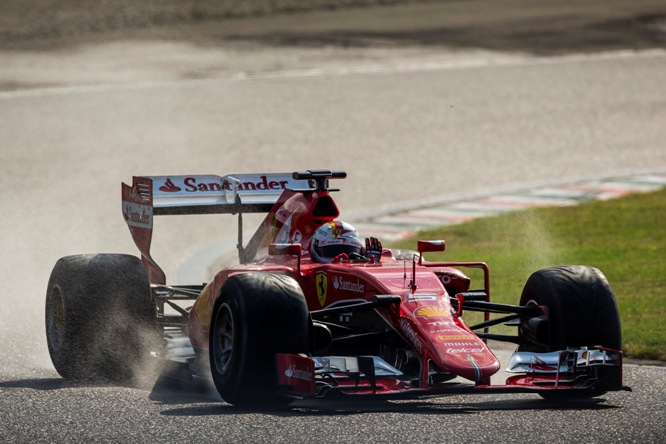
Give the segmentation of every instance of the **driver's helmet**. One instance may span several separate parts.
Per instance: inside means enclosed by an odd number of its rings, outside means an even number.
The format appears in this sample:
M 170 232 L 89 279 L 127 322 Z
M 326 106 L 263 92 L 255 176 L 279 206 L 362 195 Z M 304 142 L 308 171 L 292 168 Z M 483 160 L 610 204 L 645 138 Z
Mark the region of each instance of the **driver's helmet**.
M 311 243 L 310 251 L 313 261 L 323 263 L 330 263 L 333 258 L 343 253 L 350 257 L 353 253 L 360 254 L 362 249 L 362 244 L 357 231 L 351 224 L 340 221 L 335 221 L 321 225 L 314 233 Z

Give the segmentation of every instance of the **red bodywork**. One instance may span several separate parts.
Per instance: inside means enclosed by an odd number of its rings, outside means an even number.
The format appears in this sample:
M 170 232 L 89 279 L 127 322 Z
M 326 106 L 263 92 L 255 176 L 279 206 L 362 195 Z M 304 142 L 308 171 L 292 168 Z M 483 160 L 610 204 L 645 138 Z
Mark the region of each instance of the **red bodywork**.
M 344 173 L 319 172 L 325 178 L 307 182 L 295 172 L 293 177 L 282 174 L 219 176 L 169 176 L 135 177 L 132 186 L 123 184 L 123 213 L 139 251 L 153 287 L 165 287 L 166 277 L 150 255 L 153 214 L 183 214 L 264 212 L 266 216 L 247 246 L 243 247 L 239 227 L 239 253 L 242 264 L 221 270 L 200 292 L 187 316 L 186 330 L 194 350 L 205 351 L 209 346 L 209 332 L 213 307 L 225 281 L 234 274 L 253 272 L 285 274 L 292 277 L 302 288 L 311 317 L 324 312 L 338 314 L 342 324 L 366 328 L 372 333 L 388 333 L 398 343 L 391 352 L 405 353 L 418 363 L 418 368 L 410 373 L 410 379 L 375 375 L 374 364 L 366 360 L 382 354 L 360 349 L 343 356 L 353 356 L 357 364 L 357 378 L 350 369 L 333 385 L 344 394 L 383 394 L 388 395 L 458 393 L 473 391 L 533 391 L 542 393 L 553 390 L 582 388 L 577 366 L 584 366 L 585 381 L 604 380 L 603 390 L 621 390 L 621 352 L 609 350 L 590 365 L 586 351 L 576 357 L 573 351 L 563 351 L 544 366 L 538 357 L 522 356 L 525 374 L 510 377 L 504 385 L 490 385 L 490 377 L 500 369 L 500 362 L 482 339 L 463 322 L 461 317 L 465 294 L 470 291 L 470 280 L 459 268 L 479 268 L 485 274 L 480 304 L 490 307 L 489 271 L 484 262 L 425 262 L 423 252 L 444 250 L 444 241 L 419 241 L 418 253 L 397 259 L 392 250 L 383 249 L 380 261 L 353 262 L 343 255 L 326 264 L 312 262 L 309 252 L 312 237 L 317 227 L 337 219 L 339 211 L 328 189 L 328 178 L 344 178 Z M 316 355 L 314 350 L 310 356 L 277 354 L 278 384 L 301 396 L 313 396 L 315 389 Z M 371 303 L 370 316 L 345 311 L 345 304 Z M 519 309 L 531 316 L 547 314 L 547 310 L 540 307 L 505 306 L 514 312 Z M 457 376 L 470 380 L 475 384 L 441 384 Z M 485 321 L 489 321 L 489 311 L 483 310 Z M 326 376 L 336 378 L 333 371 L 327 371 Z M 367 381 L 359 383 L 361 373 Z M 305 183 L 306 189 L 294 190 Z
M 314 311 L 348 300 L 370 300 L 376 295 L 400 295 L 401 304 L 376 309 L 386 322 L 408 342 L 420 356 L 420 362 L 432 362 L 441 370 L 458 375 L 475 382 L 487 381 L 500 367 L 499 361 L 482 341 L 456 316 L 442 280 L 468 285 L 469 281 L 461 272 L 444 263 L 420 263 L 413 267 L 411 261 L 397 260 L 389 249 L 384 249 L 380 263 L 355 263 L 341 257 L 328 264 L 313 263 L 310 258 L 309 249 L 312 235 L 318 226 L 338 217 L 338 209 L 327 191 L 302 193 L 286 191 L 263 222 L 264 236 L 257 251 L 257 257 L 254 263 L 229 268 L 219 272 L 196 301 L 188 322 L 189 334 L 194 347 L 204 349 L 208 347 L 210 316 L 214 302 L 224 282 L 232 274 L 253 271 L 280 273 L 292 276 L 300 285 L 305 295 L 309 310 Z M 269 255 L 269 245 L 278 243 L 301 244 L 301 256 L 290 254 Z M 427 380 L 428 366 L 423 366 L 423 379 Z M 466 265 L 484 267 L 480 262 Z

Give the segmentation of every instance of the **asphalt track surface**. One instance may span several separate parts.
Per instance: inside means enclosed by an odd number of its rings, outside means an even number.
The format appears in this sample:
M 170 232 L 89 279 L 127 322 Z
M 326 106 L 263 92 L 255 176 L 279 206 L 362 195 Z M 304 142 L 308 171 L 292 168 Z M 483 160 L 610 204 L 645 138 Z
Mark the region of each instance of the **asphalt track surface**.
M 209 79 L 171 79 L 136 77 L 0 93 L 0 119 L 2 208 L 0 262 L 2 266 L 0 332 L 0 442 L 445 442 L 454 441 L 477 442 L 663 442 L 666 435 L 666 369 L 652 366 L 626 366 L 625 383 L 635 391 L 609 394 L 595 401 L 570 404 L 548 403 L 529 395 L 451 396 L 414 401 L 301 403 L 284 410 L 261 412 L 242 410 L 224 404 L 211 391 L 163 380 L 139 388 L 72 384 L 60 379 L 51 366 L 45 344 L 43 302 L 50 269 L 59 257 L 80 252 L 136 252 L 120 214 L 120 181 L 130 182 L 133 174 L 178 174 L 291 171 L 313 168 L 345 169 L 350 174 L 336 198 L 344 216 L 384 210 L 389 205 L 411 205 L 428 198 L 482 193 L 567 180 L 645 173 L 666 168 L 666 90 L 666 55 L 661 51 L 624 52 L 568 57 L 541 58 L 489 53 L 450 54 L 434 51 L 405 57 L 333 62 L 305 69 L 242 72 Z M 158 219 L 153 250 L 172 283 L 194 283 L 211 277 L 205 259 L 216 259 L 233 245 L 236 225 L 213 217 Z

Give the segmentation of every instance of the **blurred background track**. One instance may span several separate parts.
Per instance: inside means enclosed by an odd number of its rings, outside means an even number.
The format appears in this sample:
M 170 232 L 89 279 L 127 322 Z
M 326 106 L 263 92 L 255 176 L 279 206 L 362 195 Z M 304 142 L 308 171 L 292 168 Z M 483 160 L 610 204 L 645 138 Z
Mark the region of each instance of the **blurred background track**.
M 666 4 L 660 0 L 561 0 L 557 1 L 527 0 L 247 0 L 240 1 L 193 0 L 4 0 L 0 17 L 0 45 L 6 47 L 35 47 L 69 45 L 101 39 L 128 38 L 182 40 L 197 44 L 212 45 L 238 40 L 248 40 L 270 45 L 342 46 L 411 45 L 416 44 L 549 54 L 566 52 L 664 47 L 666 43 Z

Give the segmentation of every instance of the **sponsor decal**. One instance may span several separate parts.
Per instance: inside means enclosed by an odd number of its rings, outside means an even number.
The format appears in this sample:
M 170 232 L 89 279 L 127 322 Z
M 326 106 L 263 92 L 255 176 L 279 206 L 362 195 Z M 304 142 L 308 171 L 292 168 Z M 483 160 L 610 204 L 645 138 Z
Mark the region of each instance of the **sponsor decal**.
M 457 335 L 442 335 L 437 337 L 438 340 L 445 341 L 457 341 L 461 340 L 464 341 L 468 341 L 475 338 L 471 335 L 463 334 L 459 334 Z
M 268 181 L 266 176 L 260 176 L 260 181 L 255 182 L 251 181 L 239 182 L 237 186 L 239 191 L 259 190 L 263 191 L 278 190 L 285 190 L 287 187 L 288 181 L 278 181 L 272 180 Z M 226 190 L 233 190 L 234 187 L 232 183 L 227 180 L 223 180 L 223 188 Z
M 451 320 L 448 320 L 444 321 L 431 321 L 427 322 L 428 325 L 435 326 L 452 326 L 450 327 L 457 326 L 455 322 Z M 453 330 L 447 330 L 450 331 L 459 331 L 459 329 L 455 329 Z M 431 333 L 435 333 L 437 332 L 433 332 Z
M 457 347 L 455 348 L 451 347 L 446 349 L 446 353 L 457 354 L 477 353 L 481 353 L 485 351 L 482 347 L 475 347 L 477 348 L 469 347 Z
M 172 182 L 170 178 L 166 178 L 165 184 L 160 187 L 159 188 L 160 191 L 165 192 L 177 192 L 181 191 L 181 188 L 177 186 Z
M 441 282 L 445 285 L 448 285 L 451 281 L 452 280 L 450 276 L 448 275 L 441 275 L 440 278 Z
M 437 328 L 439 329 L 431 330 L 430 333 L 433 334 L 452 333 L 459 333 L 461 329 L 455 328 Z M 431 325 L 434 323 L 428 323 Z
M 401 318 L 399 322 L 402 330 L 404 334 L 414 346 L 418 353 L 423 353 L 424 348 L 423 344 L 419 338 L 418 335 L 409 323 L 408 321 L 403 318 Z
M 269 179 L 266 175 L 262 175 L 253 180 L 246 180 L 238 183 L 225 179 L 221 180 L 212 176 L 191 176 L 183 178 L 182 184 L 183 188 L 175 184 L 171 178 L 167 178 L 162 186 L 159 187 L 159 190 L 166 193 L 175 193 L 183 191 L 190 193 L 203 193 L 227 191 L 232 191 L 235 185 L 239 191 L 279 191 L 287 189 L 288 180 L 275 180 Z
M 316 290 L 319 302 L 323 308 L 326 301 L 327 295 L 328 281 L 326 272 L 321 271 L 317 271 L 315 278 Z
M 152 207 L 149 205 L 138 204 L 133 202 L 123 201 L 122 204 L 123 215 L 126 222 L 129 226 L 151 229 L 153 225 L 152 220 L 153 213 L 152 212 Z
M 287 184 L 290 183 L 286 180 L 268 180 L 266 175 L 260 176 L 258 181 L 246 181 L 237 183 L 239 191 L 252 191 L 256 190 L 265 191 L 274 191 L 287 189 Z M 226 190 L 233 190 L 234 186 L 233 183 L 225 179 L 222 186 Z
M 421 301 L 436 301 L 437 299 L 437 294 L 426 294 L 420 293 L 422 294 L 415 293 L 417 294 L 412 294 L 410 293 L 408 297 L 408 302 Z
M 338 276 L 333 278 L 333 288 L 336 290 L 347 291 L 357 293 L 365 293 L 365 285 L 357 278 L 356 282 L 350 281 Z
M 314 361 L 310 358 L 298 355 L 282 354 L 277 353 L 276 356 L 276 362 L 278 370 L 277 374 L 278 378 L 278 385 L 284 386 L 288 386 L 294 393 L 309 396 L 314 395 L 315 387 L 314 380 L 315 378 Z
M 442 318 L 451 316 L 451 312 L 443 307 L 437 306 L 423 306 L 414 311 L 414 315 L 416 316 L 430 318 Z
M 476 347 L 480 346 L 480 342 L 444 342 L 443 345 L 449 347 Z
M 310 382 L 313 381 L 314 377 L 313 373 L 311 371 L 298 369 L 294 363 L 290 367 L 285 370 L 284 374 L 289 378 L 299 379 Z

